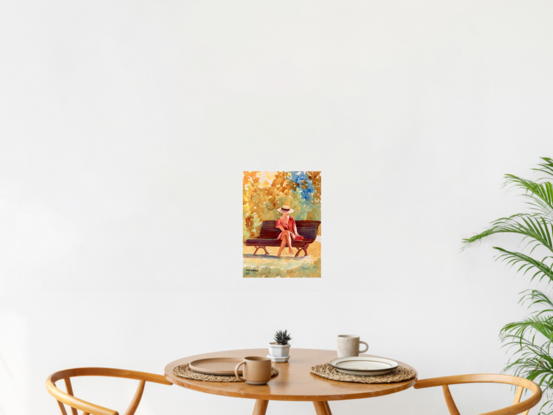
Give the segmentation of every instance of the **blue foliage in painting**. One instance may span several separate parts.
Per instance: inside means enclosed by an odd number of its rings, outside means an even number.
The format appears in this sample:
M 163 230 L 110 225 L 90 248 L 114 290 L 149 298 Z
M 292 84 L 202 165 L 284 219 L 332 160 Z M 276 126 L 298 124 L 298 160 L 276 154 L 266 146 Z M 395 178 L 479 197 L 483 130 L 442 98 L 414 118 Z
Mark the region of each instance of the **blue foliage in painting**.
M 305 171 L 293 171 L 289 172 L 291 180 L 298 184 L 299 186 L 297 190 L 300 193 L 301 197 L 309 203 L 311 203 L 313 198 L 313 193 L 316 191 L 311 181 L 307 175 Z

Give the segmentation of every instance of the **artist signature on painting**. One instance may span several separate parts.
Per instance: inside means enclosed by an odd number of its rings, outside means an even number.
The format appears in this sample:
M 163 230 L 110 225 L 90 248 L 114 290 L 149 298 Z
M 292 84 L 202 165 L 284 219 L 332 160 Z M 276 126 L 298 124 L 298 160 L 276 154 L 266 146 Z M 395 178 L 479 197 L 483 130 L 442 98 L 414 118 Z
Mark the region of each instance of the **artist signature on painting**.
M 246 268 L 245 271 L 248 272 L 257 272 L 260 270 L 254 269 L 250 269 Z

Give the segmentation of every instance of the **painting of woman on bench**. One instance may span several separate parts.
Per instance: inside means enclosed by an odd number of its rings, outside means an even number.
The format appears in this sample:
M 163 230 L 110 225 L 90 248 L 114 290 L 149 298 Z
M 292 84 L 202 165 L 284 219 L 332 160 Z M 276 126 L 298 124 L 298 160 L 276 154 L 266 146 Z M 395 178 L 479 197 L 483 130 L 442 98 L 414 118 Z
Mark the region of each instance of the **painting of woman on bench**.
M 247 278 L 321 278 L 321 171 L 245 171 L 243 186 L 243 276 Z

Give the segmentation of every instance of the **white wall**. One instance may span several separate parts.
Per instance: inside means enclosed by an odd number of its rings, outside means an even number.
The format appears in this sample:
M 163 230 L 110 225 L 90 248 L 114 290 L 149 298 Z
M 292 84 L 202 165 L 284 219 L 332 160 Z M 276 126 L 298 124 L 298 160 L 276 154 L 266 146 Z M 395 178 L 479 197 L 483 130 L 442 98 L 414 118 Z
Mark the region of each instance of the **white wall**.
M 293 347 L 333 348 L 336 334 L 354 331 L 370 342 L 373 353 L 405 361 L 416 367 L 421 377 L 478 372 L 499 372 L 508 358 L 496 337 L 502 325 L 527 313 L 516 302 L 529 280 L 492 261 L 493 245 L 516 246 L 516 239 L 495 238 L 462 256 L 459 241 L 482 229 L 492 219 L 521 210 L 522 202 L 501 188 L 503 173 L 527 175 L 540 156 L 552 156 L 553 64 L 553 3 L 546 1 L 154 1 L 2 1 L 0 13 L 0 415 L 55 414 L 58 408 L 43 386 L 46 376 L 57 369 L 79 366 L 113 366 L 161 373 L 168 362 L 192 354 L 223 349 L 263 347 L 276 329 L 285 328 L 294 333 Z M 241 175 L 243 170 L 323 170 L 323 278 L 319 280 L 246 280 L 241 278 Z M 251 412 L 252 401 L 206 395 L 174 387 L 150 386 L 140 413 L 239 414 Z M 389 397 L 331 404 L 335 413 L 436 414 L 446 410 L 440 390 L 408 391 Z M 123 409 L 135 385 L 77 383 L 78 394 Z M 509 404 L 512 397 L 509 388 L 496 389 L 492 398 L 471 387 L 458 391 L 460 409 L 481 412 Z M 274 403 L 267 413 L 313 414 L 310 404 Z

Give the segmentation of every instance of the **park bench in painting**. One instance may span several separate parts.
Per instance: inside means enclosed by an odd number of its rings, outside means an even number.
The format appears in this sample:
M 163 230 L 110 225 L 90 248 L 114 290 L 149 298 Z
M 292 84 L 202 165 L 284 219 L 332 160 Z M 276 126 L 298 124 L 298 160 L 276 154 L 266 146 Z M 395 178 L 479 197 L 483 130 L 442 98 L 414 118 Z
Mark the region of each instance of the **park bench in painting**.
M 259 237 L 246 240 L 246 246 L 252 246 L 256 247 L 254 254 L 255 256 L 259 249 L 263 249 L 265 251 L 265 255 L 269 255 L 269 252 L 264 247 L 279 247 L 282 241 L 277 239 L 281 231 L 276 226 L 276 221 L 263 221 Z M 292 246 L 298 250 L 295 256 L 297 257 L 302 249 L 307 256 L 307 249 L 309 245 L 315 241 L 321 221 L 296 220 L 296 225 L 299 235 L 303 236 L 304 240 L 292 241 Z

